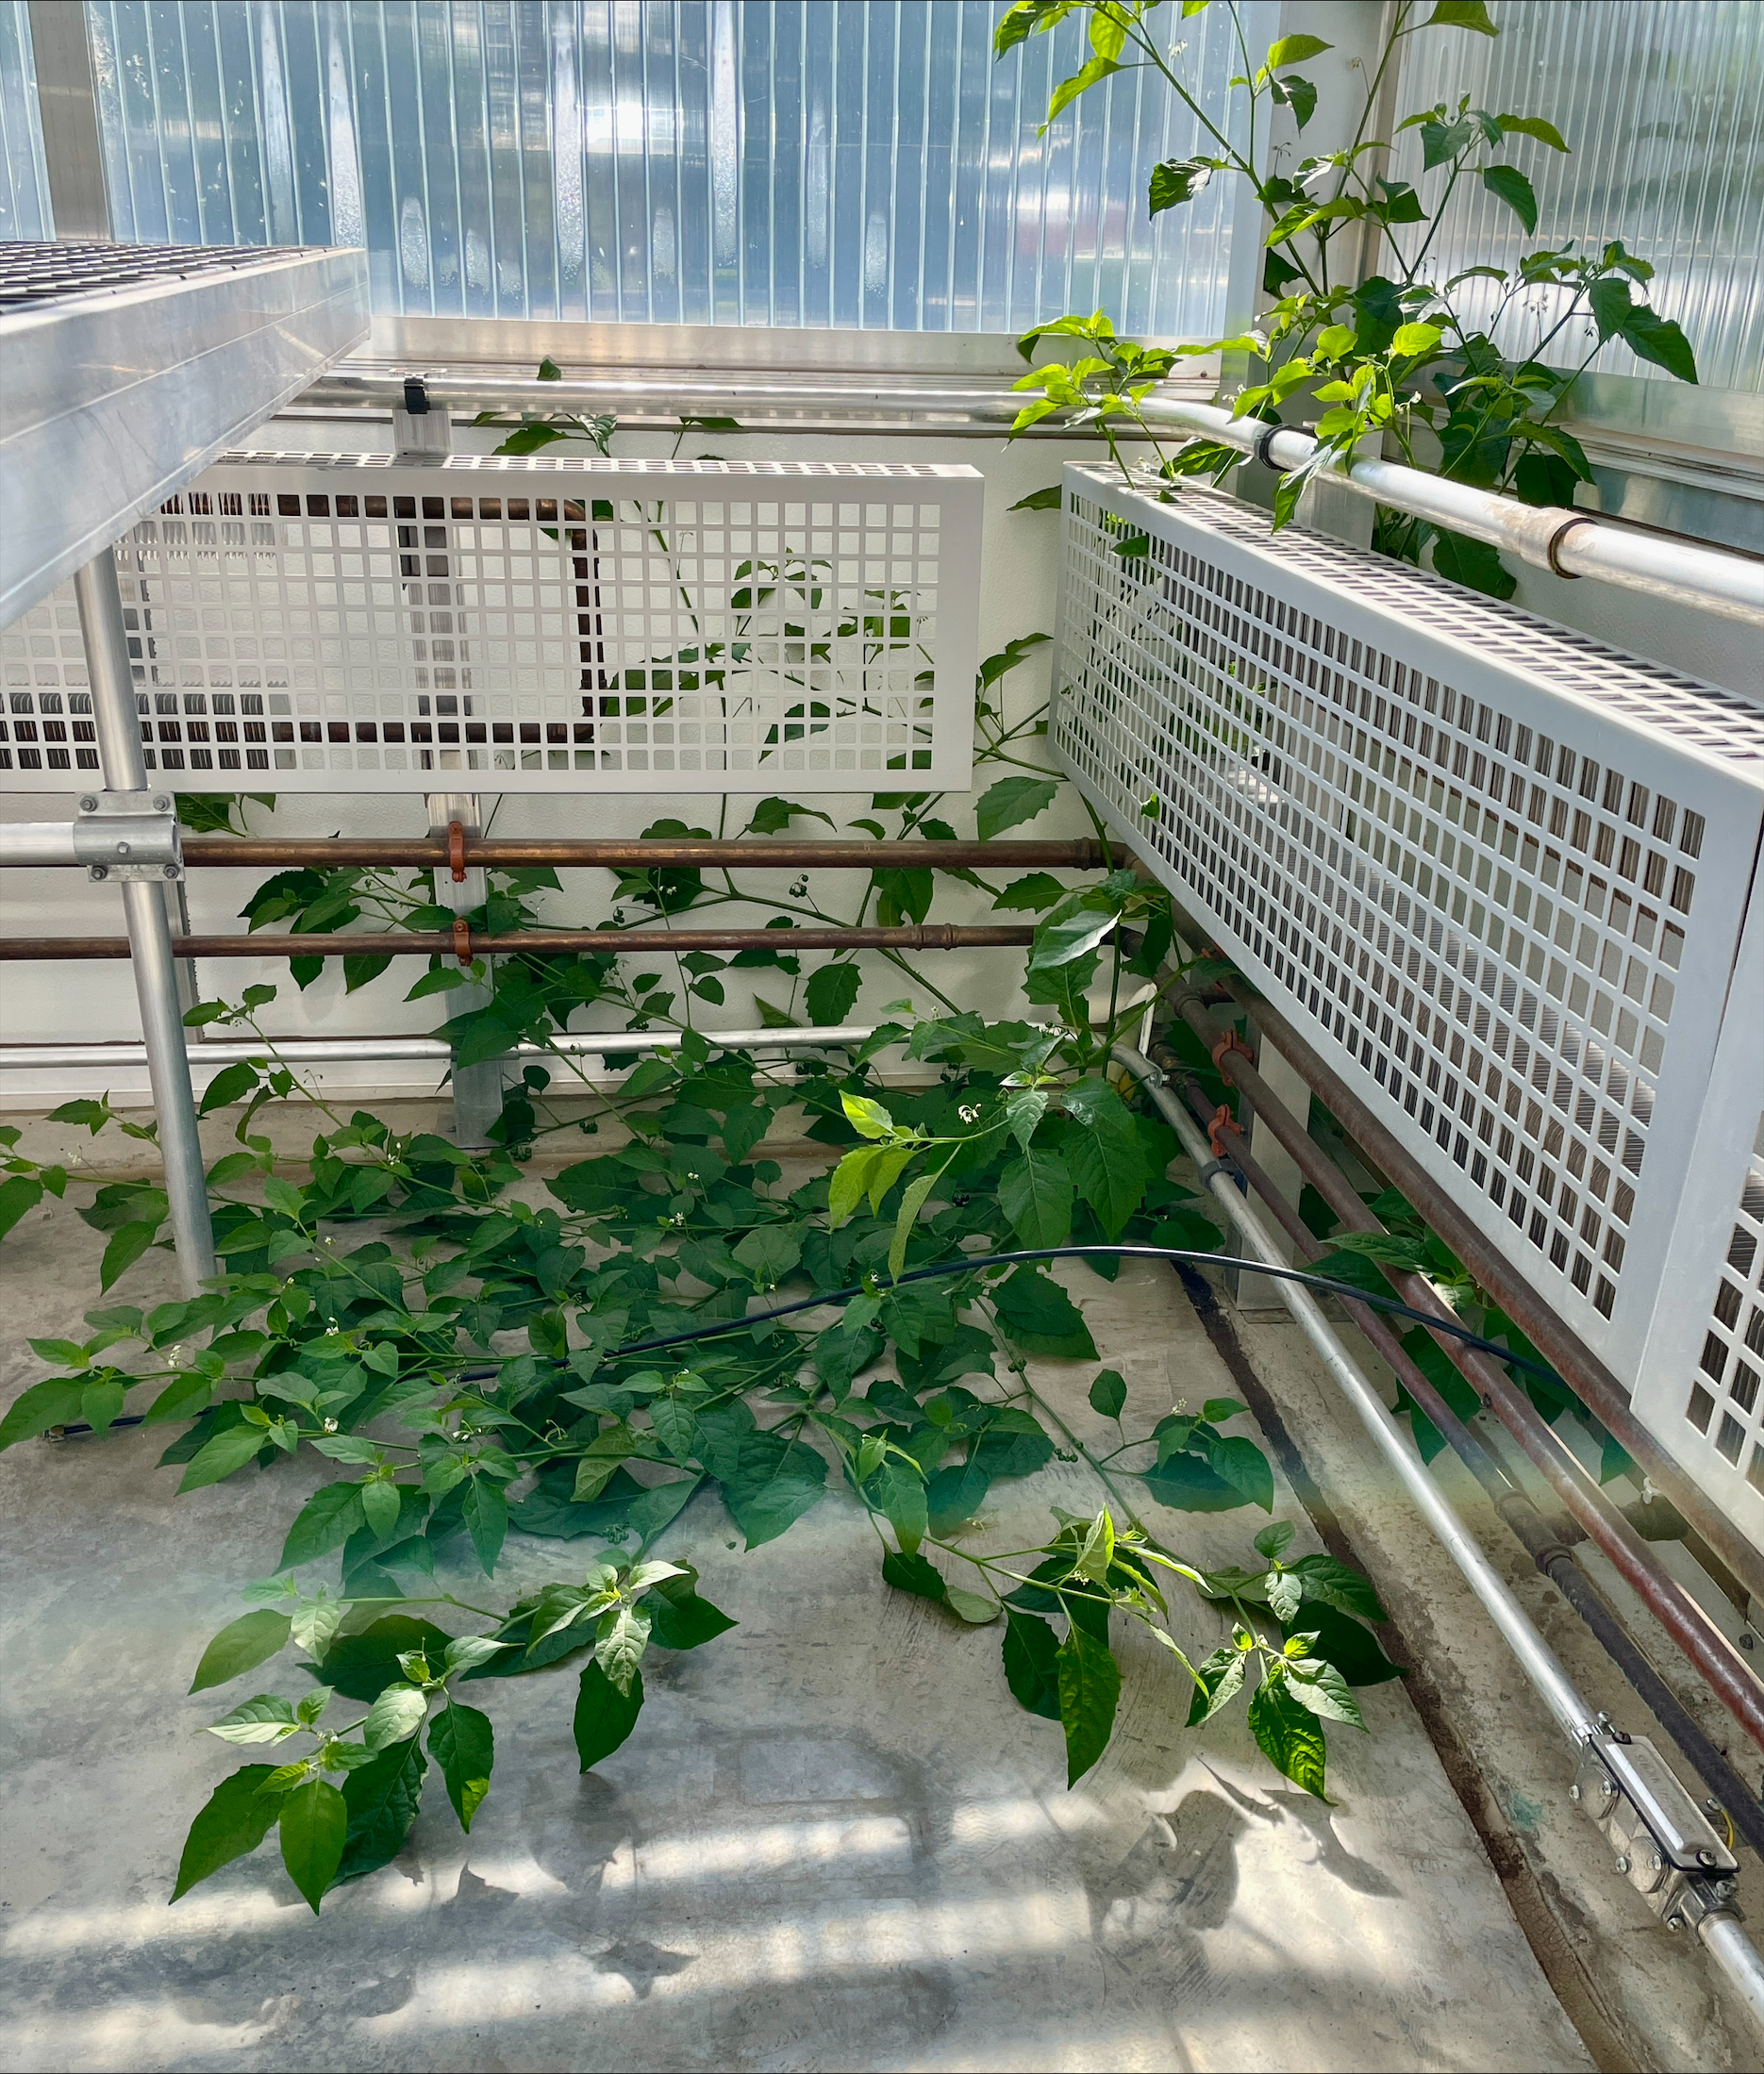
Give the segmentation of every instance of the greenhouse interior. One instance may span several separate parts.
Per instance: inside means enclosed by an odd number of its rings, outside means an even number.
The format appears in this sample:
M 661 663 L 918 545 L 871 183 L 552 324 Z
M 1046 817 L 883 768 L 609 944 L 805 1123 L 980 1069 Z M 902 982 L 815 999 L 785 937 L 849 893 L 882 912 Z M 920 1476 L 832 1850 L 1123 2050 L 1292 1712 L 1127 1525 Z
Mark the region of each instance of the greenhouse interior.
M 0 0 L 0 1472 L 6 1552 L 0 2067 L 36 2070 L 1755 2069 L 1764 2058 L 1764 16 L 1756 0 Z

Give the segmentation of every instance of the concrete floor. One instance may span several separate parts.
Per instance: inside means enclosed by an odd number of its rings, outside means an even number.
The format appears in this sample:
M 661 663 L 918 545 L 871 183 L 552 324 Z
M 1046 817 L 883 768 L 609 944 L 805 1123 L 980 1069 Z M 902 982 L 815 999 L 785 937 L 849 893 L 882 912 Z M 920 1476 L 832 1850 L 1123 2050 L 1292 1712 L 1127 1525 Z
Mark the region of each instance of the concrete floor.
M 1586 2044 L 1548 1982 L 1421 1717 L 1398 1684 L 1362 1694 L 1373 1734 L 1334 1733 L 1331 1808 L 1277 1781 L 1237 1721 L 1190 1734 L 1173 1667 L 1148 1645 L 1127 1649 L 1120 1733 L 1097 1771 L 1068 1794 L 1057 1726 L 1024 1715 L 1005 1692 L 995 1631 L 968 1631 L 880 1583 L 877 1543 L 853 1500 L 836 1493 L 785 1537 L 748 1556 L 714 1499 L 690 1507 L 662 1546 L 693 1560 L 739 1629 L 691 1655 L 651 1657 L 648 1707 L 633 1740 L 587 1778 L 574 1767 L 569 1674 L 479 1685 L 498 1733 L 499 1770 L 469 1839 L 437 1793 L 397 1863 L 332 1897 L 315 1922 L 268 1850 L 165 1907 L 185 1827 L 230 1759 L 200 1728 L 228 1702 L 182 1697 L 201 1644 L 238 1610 L 237 1586 L 268 1571 L 310 1472 L 304 1464 L 176 1500 L 155 1436 L 29 1444 L 0 1458 L 5 1708 L 0 2066 L 26 2068 L 1583 2068 L 1597 2064 L 1747 2066 L 1746 2043 L 1706 1983 L 1589 1858 L 1568 1878 L 1616 1897 L 1588 1934 L 1595 1974 L 1613 1933 L 1672 2017 Z M 1073 1270 L 1099 1347 L 1131 1385 L 1129 1423 L 1233 1387 L 1212 1342 L 1171 1277 L 1137 1264 L 1113 1287 Z M 95 1286 L 96 1236 L 60 1206 L 32 1214 L 0 1254 L 0 1382 L 7 1399 L 41 1370 L 23 1338 L 75 1329 Z M 1280 1327 L 1246 1336 L 1374 1535 L 1381 1585 L 1413 1581 L 1423 1621 L 1448 1627 L 1454 1589 L 1380 1493 Z M 1567 1769 L 1487 1637 L 1464 1629 L 1467 1681 L 1509 1701 L 1493 1823 L 1515 1800 L 1506 1772 L 1565 1788 Z M 1050 1504 L 1095 1505 L 1089 1471 L 1062 1463 L 1003 1490 L 989 1539 L 1004 1548 L 1048 1531 Z M 1148 1508 L 1154 1531 L 1204 1562 L 1241 1560 L 1260 1515 L 1180 1516 Z M 1091 1368 L 1042 1362 L 1031 1376 L 1083 1437 L 1107 1430 L 1084 1400 Z M 561 1546 L 511 1537 L 507 1587 L 571 1569 Z M 1177 1622 L 1184 1647 L 1211 1648 L 1220 1624 L 1198 1606 Z M 170 1267 L 154 1255 L 118 1293 L 141 1302 Z M 1283 1485 L 1278 1511 L 1317 1538 Z

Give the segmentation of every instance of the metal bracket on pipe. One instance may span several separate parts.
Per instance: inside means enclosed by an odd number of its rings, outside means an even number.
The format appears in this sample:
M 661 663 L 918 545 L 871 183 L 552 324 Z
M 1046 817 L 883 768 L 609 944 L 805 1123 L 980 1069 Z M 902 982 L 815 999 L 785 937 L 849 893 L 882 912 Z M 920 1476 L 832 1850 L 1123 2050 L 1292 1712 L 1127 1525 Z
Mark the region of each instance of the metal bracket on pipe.
M 95 791 L 81 795 L 72 831 L 75 860 L 85 865 L 92 882 L 175 881 L 183 878 L 181 849 L 173 799 L 169 794 L 146 791 Z
M 1582 1744 L 1572 1796 L 1615 1848 L 1615 1866 L 1670 1930 L 1696 1927 L 1716 1912 L 1740 1917 L 1733 1902 L 1738 1860 L 1651 1742 L 1603 1725 Z

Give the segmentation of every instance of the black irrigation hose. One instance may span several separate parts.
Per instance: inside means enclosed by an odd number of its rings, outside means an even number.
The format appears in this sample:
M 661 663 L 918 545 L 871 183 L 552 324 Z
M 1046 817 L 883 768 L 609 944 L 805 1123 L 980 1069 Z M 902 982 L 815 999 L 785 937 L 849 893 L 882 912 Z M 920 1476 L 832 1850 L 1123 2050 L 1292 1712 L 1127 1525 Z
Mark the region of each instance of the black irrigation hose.
M 1068 1258 L 1122 1257 L 1157 1259 L 1190 1265 L 1215 1265 L 1294 1283 L 1323 1293 L 1339 1295 L 1415 1322 L 1567 1388 L 1552 1368 L 1516 1353 L 1500 1343 L 1389 1297 L 1325 1276 L 1223 1253 L 1137 1244 L 1116 1243 L 1013 1251 L 975 1256 L 917 1269 L 873 1287 L 862 1284 L 792 1302 L 769 1310 L 606 1350 L 609 1360 L 701 1341 L 831 1304 L 846 1302 L 862 1294 L 885 1294 L 891 1289 L 923 1281 L 963 1274 L 990 1268 Z M 61 1438 L 92 1432 L 90 1424 L 71 1423 L 53 1430 Z M 482 1380 L 500 1371 L 484 1366 L 463 1370 L 460 1381 Z M 142 1423 L 139 1414 L 111 1420 L 113 1426 Z
M 879 1295 L 910 1284 L 998 1267 L 1067 1258 L 1119 1257 L 1160 1259 L 1180 1264 L 1222 1266 L 1296 1284 L 1323 1293 L 1337 1295 L 1410 1320 L 1565 1388 L 1569 1387 L 1548 1364 L 1521 1356 L 1501 1343 L 1385 1295 L 1326 1276 L 1223 1253 L 1138 1244 L 1115 1243 L 1013 1251 L 973 1256 L 910 1270 L 888 1282 L 855 1286 L 669 1336 L 658 1336 L 607 1350 L 607 1358 L 621 1358 L 707 1339 L 825 1305 L 848 1302 L 864 1293 Z

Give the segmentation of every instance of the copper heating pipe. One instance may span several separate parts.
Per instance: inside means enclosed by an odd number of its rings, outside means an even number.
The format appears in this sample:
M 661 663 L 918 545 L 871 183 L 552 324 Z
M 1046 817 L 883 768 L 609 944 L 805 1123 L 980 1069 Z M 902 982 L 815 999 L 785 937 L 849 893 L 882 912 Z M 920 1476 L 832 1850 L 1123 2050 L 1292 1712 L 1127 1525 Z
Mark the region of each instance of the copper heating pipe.
M 1460 1421 L 1403 1348 L 1386 1318 L 1367 1305 L 1343 1297 L 1344 1307 L 1368 1340 L 1481 1485 L 1496 1512 L 1534 1562 L 1577 1615 L 1666 1730 L 1755 1850 L 1764 1856 L 1764 1814 L 1743 1781 L 1632 1638 L 1573 1553 L 1573 1544 L 1587 1538 L 1563 1514 L 1546 1515 L 1473 1433 Z M 1308 1266 L 1326 1252 L 1255 1158 L 1242 1147 L 1241 1135 L 1233 1130 L 1224 1135 L 1227 1160 L 1259 1196 L 1292 1244 L 1296 1261 Z M 1172 1080 L 1182 1084 L 1190 1109 L 1204 1128 L 1214 1123 L 1213 1108 L 1179 1058 L 1160 1045 L 1152 1055 Z
M 628 870 L 742 867 L 787 870 L 965 869 L 1010 870 L 1028 866 L 1103 870 L 1108 862 L 1102 844 L 1092 838 L 938 841 L 735 839 L 716 840 L 486 838 L 467 834 L 457 855 L 441 838 L 295 838 L 185 835 L 180 850 L 186 866 L 430 867 L 514 867 L 545 865 Z
M 1226 980 L 1225 988 L 1307 1081 L 1354 1142 L 1396 1181 L 1422 1217 L 1508 1315 L 1754 1598 L 1764 1604 L 1764 1559 L 1689 1479 L 1657 1439 L 1635 1419 L 1623 1385 L 1434 1182 L 1412 1161 L 1363 1103 L 1330 1069 L 1280 1012 L 1240 979 Z M 1270 1115 L 1270 1126 L 1278 1135 L 1278 1120 Z
M 230 935 L 175 937 L 173 951 L 178 957 L 330 957 L 381 955 L 461 955 L 612 952 L 622 954 L 669 954 L 697 951 L 718 953 L 765 948 L 786 954 L 859 950 L 940 951 L 1031 945 L 1034 932 L 1030 925 L 918 924 L 890 927 L 763 929 L 536 930 L 491 935 L 467 930 L 333 935 Z M 0 961 L 126 958 L 129 941 L 124 937 L 0 937 Z
M 1764 1749 L 1764 1686 L 1736 1648 L 1654 1555 L 1651 1548 L 1612 1502 L 1587 1480 L 1584 1471 L 1521 1389 L 1493 1360 L 1439 1338 L 1442 1348 L 1537 1467 L 1571 1516 L 1602 1550 L 1755 1742 Z M 1216 1024 L 1201 997 L 1190 989 L 1173 1004 L 1214 1054 L 1222 1073 L 1245 1098 L 1344 1225 L 1357 1231 L 1382 1230 L 1347 1179 L 1273 1093 L 1242 1052 L 1224 1049 L 1227 1033 Z M 1405 1302 L 1445 1319 L 1452 1315 L 1425 1277 L 1384 1266 L 1383 1271 Z M 1406 1188 L 1406 1161 L 1394 1170 Z M 1727 1550 L 1710 1535 L 1709 1539 L 1725 1561 Z M 1758 1559 L 1750 1550 L 1743 1551 L 1755 1569 Z M 1676 1505 L 1678 1490 L 1662 1484 Z M 1731 1566 L 1743 1581 L 1747 1572 L 1736 1562 Z M 1625 1434 L 1613 1427 L 1618 1439 L 1627 1448 Z

